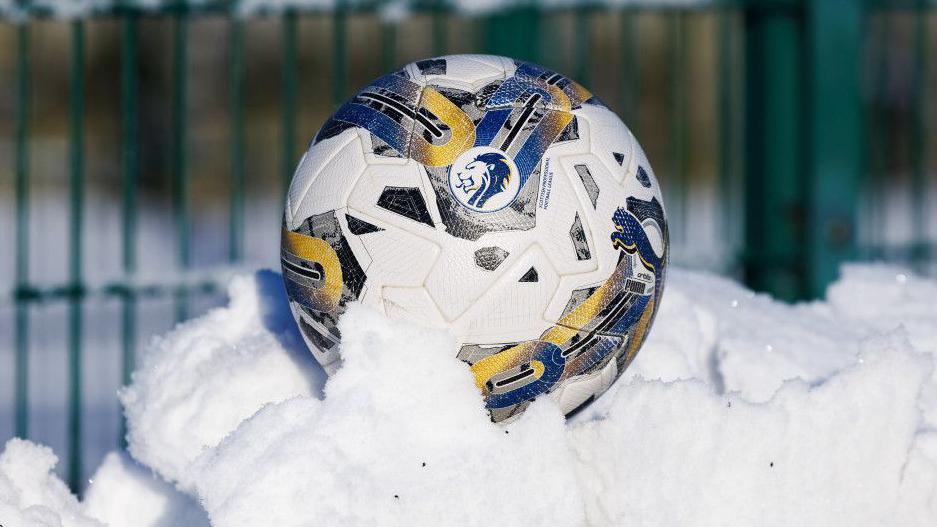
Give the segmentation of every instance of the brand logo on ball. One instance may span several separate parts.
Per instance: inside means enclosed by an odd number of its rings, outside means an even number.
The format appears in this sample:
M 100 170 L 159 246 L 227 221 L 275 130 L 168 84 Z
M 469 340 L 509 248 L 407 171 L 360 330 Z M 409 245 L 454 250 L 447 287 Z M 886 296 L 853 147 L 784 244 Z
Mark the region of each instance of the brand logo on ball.
M 476 147 L 468 150 L 460 155 L 451 166 L 449 172 L 449 184 L 452 194 L 463 206 L 477 212 L 493 212 L 504 208 L 512 203 L 519 193 L 521 184 L 518 170 L 513 160 L 500 150 L 490 147 Z

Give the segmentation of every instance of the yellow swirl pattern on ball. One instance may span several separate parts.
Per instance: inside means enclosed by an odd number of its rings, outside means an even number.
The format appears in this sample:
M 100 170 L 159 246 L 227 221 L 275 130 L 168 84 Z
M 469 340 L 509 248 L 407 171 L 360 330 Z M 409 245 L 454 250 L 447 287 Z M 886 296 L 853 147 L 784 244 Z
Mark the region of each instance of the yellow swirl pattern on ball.
M 284 229 L 282 233 L 282 249 L 294 257 L 313 263 L 317 263 L 322 267 L 323 285 L 315 290 L 317 303 L 322 303 L 322 311 L 330 311 L 337 308 L 343 287 L 343 277 L 340 261 L 336 252 L 325 240 Z
M 451 136 L 445 144 L 435 145 L 425 140 L 421 134 L 413 134 L 410 157 L 423 164 L 429 166 L 437 167 L 450 165 L 463 152 L 473 146 L 475 139 L 475 126 L 471 119 L 464 111 L 438 92 L 430 88 L 424 88 L 420 102 L 420 107 L 424 108 L 441 120 L 451 130 Z

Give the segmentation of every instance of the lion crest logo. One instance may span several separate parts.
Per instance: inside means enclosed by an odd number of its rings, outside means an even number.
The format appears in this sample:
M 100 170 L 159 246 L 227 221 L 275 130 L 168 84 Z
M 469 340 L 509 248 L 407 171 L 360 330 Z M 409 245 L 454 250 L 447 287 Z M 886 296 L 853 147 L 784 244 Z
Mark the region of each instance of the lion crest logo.
M 459 156 L 449 169 L 449 184 L 452 194 L 463 206 L 477 212 L 493 212 L 504 208 L 514 201 L 520 189 L 520 180 L 518 171 L 513 161 L 501 151 L 491 147 L 477 147 L 468 150 Z

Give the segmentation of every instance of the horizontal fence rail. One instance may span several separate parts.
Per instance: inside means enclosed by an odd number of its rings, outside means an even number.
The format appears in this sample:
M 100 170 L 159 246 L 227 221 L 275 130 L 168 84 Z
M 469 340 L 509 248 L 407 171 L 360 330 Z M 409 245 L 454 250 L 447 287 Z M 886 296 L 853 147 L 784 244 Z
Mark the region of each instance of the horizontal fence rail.
M 25 21 L 31 18 L 48 18 L 69 19 L 133 14 L 139 16 L 159 16 L 169 13 L 183 13 L 197 15 L 232 15 L 248 17 L 279 15 L 285 12 L 300 14 L 332 14 L 336 12 L 379 13 L 390 19 L 395 19 L 412 12 L 443 12 L 468 16 L 481 16 L 513 9 L 535 7 L 538 11 L 577 10 L 627 10 L 632 12 L 693 11 L 707 11 L 723 9 L 797 10 L 810 0 L 552 0 L 542 3 L 530 0 L 507 0 L 497 3 L 469 0 L 205 0 L 0 0 L 0 18 L 12 21 Z M 886 10 L 892 12 L 923 10 L 937 8 L 937 0 L 858 0 L 868 10 Z
M 140 313 L 156 302 L 166 302 L 173 321 L 182 321 L 217 303 L 231 274 L 254 265 L 247 234 L 260 186 L 283 197 L 302 148 L 323 113 L 340 104 L 366 75 L 359 66 L 373 55 L 375 71 L 387 71 L 420 56 L 469 51 L 495 53 L 541 62 L 592 85 L 644 141 L 663 184 L 675 245 L 692 249 L 704 216 L 720 245 L 717 262 L 705 265 L 743 278 L 755 286 L 792 299 L 821 294 L 831 269 L 845 256 L 896 260 L 924 271 L 934 254 L 932 92 L 933 11 L 937 1 L 858 2 L 831 0 L 855 8 L 853 25 L 835 20 L 815 2 L 790 0 L 550 2 L 549 8 L 518 1 L 480 12 L 471 2 L 281 1 L 182 2 L 85 0 L 73 2 L 0 0 L 0 29 L 12 35 L 10 50 L 0 50 L 0 67 L 10 57 L 11 160 L 0 172 L 11 174 L 13 253 L 7 302 L 11 312 L 11 354 L 0 355 L 0 369 L 13 365 L 12 435 L 35 437 L 30 429 L 35 362 L 34 311 L 63 303 L 68 308 L 61 348 L 66 350 L 65 478 L 79 492 L 94 465 L 86 460 L 90 430 L 85 424 L 87 371 L 99 361 L 86 346 L 91 305 L 114 306 L 120 366 L 114 387 L 129 383 L 140 341 L 150 334 Z M 67 241 L 62 279 L 49 282 L 33 276 L 33 189 L 41 145 L 35 125 L 36 32 L 51 24 L 67 24 L 68 44 L 59 60 L 68 64 L 66 134 Z M 110 19 L 119 54 L 114 60 L 115 179 L 107 190 L 119 204 L 116 258 L 120 268 L 102 280 L 89 279 L 88 190 L 97 175 L 91 169 L 89 80 L 101 72 L 89 70 L 90 25 Z M 199 52 L 193 26 L 207 20 L 225 24 L 225 88 L 221 124 L 223 177 L 211 180 L 224 187 L 224 222 L 209 237 L 227 236 L 225 254 L 200 262 L 196 249 L 207 237 L 194 226 L 207 185 L 198 169 L 211 148 L 199 127 L 218 120 L 202 118 L 193 62 Z M 915 74 L 909 80 L 907 101 L 889 99 L 890 38 L 907 26 L 913 35 L 908 51 Z M 276 109 L 274 155 L 260 136 L 269 131 L 253 111 L 259 64 L 250 57 L 260 52 L 280 70 L 263 92 Z M 852 39 L 865 84 L 852 87 L 822 76 L 830 50 Z M 153 201 L 168 218 L 173 239 L 158 247 L 140 247 L 144 206 Z M 854 94 L 859 124 L 830 122 L 822 127 L 813 116 L 828 110 L 829 97 L 842 97 L 846 105 Z M 897 239 L 884 227 L 896 213 L 879 199 L 886 193 L 906 202 L 911 235 Z M 275 54 L 252 47 L 252 30 L 261 24 L 276 25 Z M 145 254 L 170 253 L 168 278 L 144 276 Z M 425 43 L 415 46 L 402 28 L 410 16 L 425 17 Z M 163 79 L 166 102 L 155 110 L 147 97 Z M 709 217 L 697 214 L 700 193 L 715 195 Z M 322 29 L 327 48 L 311 51 L 306 39 Z M 826 172 L 826 147 L 835 152 L 841 174 Z M 900 133 L 892 133 L 895 105 L 905 104 Z M 831 203 L 841 205 L 847 217 L 830 219 L 825 212 Z M 122 446 L 126 425 L 118 421 L 111 445 Z M 157 146 L 168 161 L 159 170 L 150 167 Z M 307 98 L 327 100 L 312 119 Z M 706 41 L 712 54 L 703 56 L 691 44 Z M 551 31 L 560 31 L 572 46 L 554 41 Z M 307 86 L 329 72 L 312 96 Z M 251 161 L 256 150 L 263 150 L 263 167 Z M 895 192 L 895 171 L 908 183 Z M 699 257 L 690 251 L 682 264 L 693 265 Z M 160 68 L 150 64 L 159 45 Z M 823 146 L 826 136 L 844 139 Z M 598 46 L 597 34 L 613 43 Z M 377 20 L 363 33 L 363 20 Z M 361 38 L 371 45 L 364 57 Z

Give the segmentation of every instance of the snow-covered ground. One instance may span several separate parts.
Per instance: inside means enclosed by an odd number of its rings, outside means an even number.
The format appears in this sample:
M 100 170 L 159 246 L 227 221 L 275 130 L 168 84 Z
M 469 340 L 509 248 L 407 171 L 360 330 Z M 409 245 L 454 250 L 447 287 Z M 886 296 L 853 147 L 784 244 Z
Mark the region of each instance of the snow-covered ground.
M 937 283 L 890 266 L 845 266 L 842 279 L 830 287 L 825 301 L 790 306 L 709 274 L 674 269 L 650 339 L 624 377 L 589 409 L 567 423 L 547 399 L 534 404 L 519 420 L 505 426 L 490 424 L 467 368 L 452 356 L 453 339 L 445 333 L 391 322 L 357 305 L 342 319 L 344 367 L 328 381 L 304 347 L 291 321 L 278 274 L 267 272 L 242 276 L 230 283 L 230 303 L 151 342 L 132 384 L 119 395 L 129 420 L 130 454 L 109 454 L 80 503 L 51 472 L 56 459 L 51 449 L 12 439 L 0 456 L 0 522 L 5 527 L 27 525 L 66 526 L 293 525 L 712 525 L 936 525 L 937 508 Z

